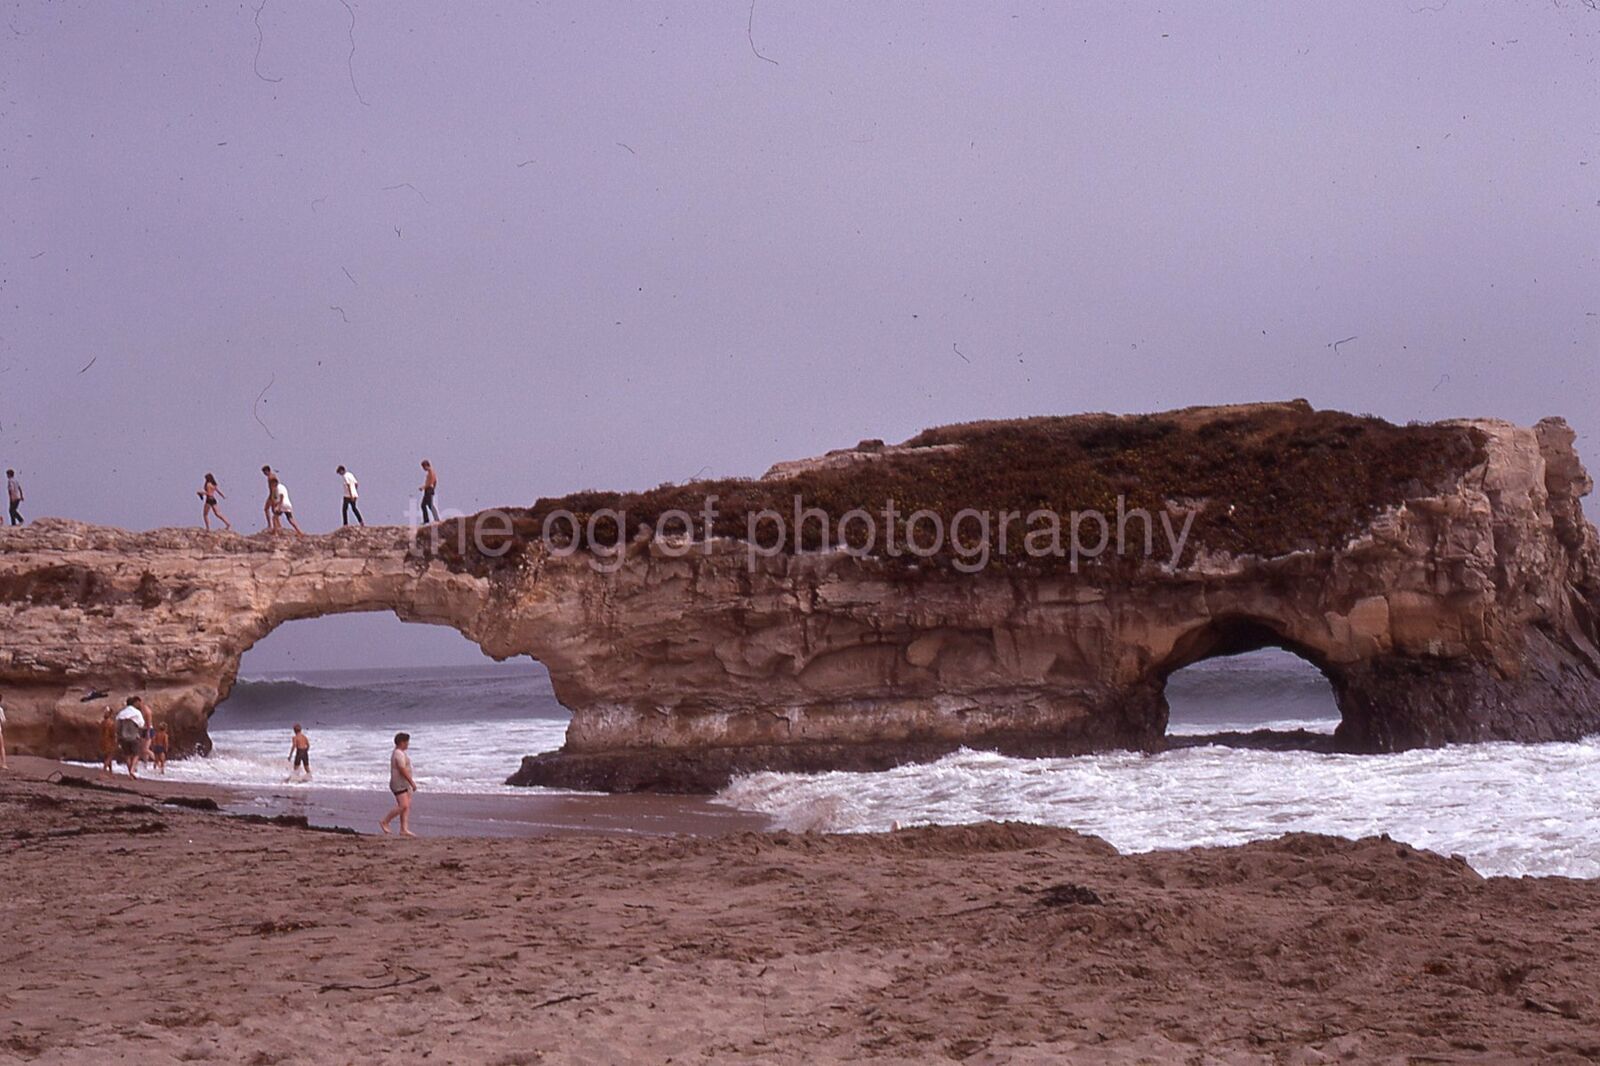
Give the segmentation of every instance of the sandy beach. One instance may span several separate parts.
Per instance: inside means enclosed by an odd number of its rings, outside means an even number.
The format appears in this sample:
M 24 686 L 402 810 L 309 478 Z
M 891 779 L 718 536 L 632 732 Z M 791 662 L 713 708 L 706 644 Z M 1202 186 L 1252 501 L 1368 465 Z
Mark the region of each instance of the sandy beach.
M 420 837 L 492 837 L 503 838 L 594 833 L 638 836 L 713 835 L 769 828 L 767 817 L 719 805 L 703 797 L 651 795 L 544 794 L 541 790 L 530 790 L 526 795 L 433 793 L 420 792 L 413 830 Z M 230 814 L 286 815 L 305 818 L 311 827 L 351 828 L 363 833 L 375 833 L 378 821 L 392 804 L 385 793 L 311 787 L 266 794 L 227 791 L 220 804 Z
M 1600 887 L 1590 881 L 1482 879 L 1461 862 L 1384 841 L 1295 836 L 1244 847 L 1122 856 L 1101 841 L 1064 830 L 1005 824 L 856 836 L 762 834 L 653 838 L 595 834 L 512 839 L 392 839 L 260 824 L 163 802 L 196 791 L 140 784 L 140 795 L 74 788 L 35 779 L 48 765 L 21 759 L 1 780 L 0 1062 L 460 1063 L 941 1061 L 1102 1063 L 1581 1062 L 1600 1057 L 1595 989 L 1600 986 Z

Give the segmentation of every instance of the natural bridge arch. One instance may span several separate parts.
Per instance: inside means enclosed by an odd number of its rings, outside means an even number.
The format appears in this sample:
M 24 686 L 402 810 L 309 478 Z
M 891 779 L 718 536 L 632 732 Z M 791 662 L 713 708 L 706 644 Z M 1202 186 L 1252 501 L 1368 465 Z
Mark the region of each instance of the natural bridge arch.
M 8 741 L 29 754 L 93 756 L 99 706 L 78 702 L 85 691 L 146 692 L 176 721 L 178 747 L 202 745 L 207 715 L 234 680 L 242 651 L 283 622 L 333 613 L 379 610 L 456 629 L 497 660 L 527 654 L 546 665 L 557 698 L 574 713 L 563 751 L 524 761 L 518 782 L 592 788 L 712 789 L 745 770 L 876 768 L 974 746 L 1028 754 L 1163 745 L 1166 677 L 1188 661 L 1261 643 L 1289 647 L 1318 665 L 1332 682 L 1342 718 L 1335 740 L 1346 751 L 1379 751 L 1487 739 L 1572 739 L 1600 729 L 1600 541 L 1578 502 L 1591 488 L 1564 422 L 1521 428 L 1489 419 L 1403 428 L 1290 403 L 1130 417 L 1093 416 L 947 427 L 888 449 L 874 442 L 809 463 L 782 465 L 764 480 L 684 486 L 631 495 L 590 493 L 513 513 L 495 553 L 452 546 L 453 523 L 438 546 L 401 529 L 352 529 L 306 539 L 175 530 L 132 533 L 52 520 L 0 534 L 0 690 L 6 697 Z M 1084 482 L 1102 493 L 1121 485 L 1163 513 L 1194 519 L 1194 538 L 1177 554 L 1069 566 L 1060 559 L 1002 559 L 968 574 L 935 561 L 838 551 L 757 553 L 740 539 L 741 512 L 676 544 L 652 535 L 650 524 L 697 492 L 764 507 L 801 490 L 856 504 L 883 487 L 959 507 L 962 493 L 1002 493 L 993 503 L 1059 499 Z M 611 506 L 628 512 L 626 551 L 598 567 L 585 550 L 569 555 L 540 539 L 538 517 L 558 505 L 586 514 Z
M 431 716 L 427 702 L 414 699 L 410 679 L 437 695 L 446 679 L 502 682 L 517 679 L 515 691 L 528 700 L 525 710 L 534 717 L 547 722 L 555 709 L 570 714 L 554 696 L 546 669 L 531 655 L 515 655 L 496 663 L 454 626 L 403 618 L 392 610 L 342 611 L 281 621 L 242 651 L 236 668 L 231 669 L 208 721 L 210 739 L 235 726 L 232 717 L 241 693 L 246 694 L 245 707 L 258 707 L 262 693 L 288 690 L 261 688 L 261 684 L 296 683 L 307 687 L 325 713 L 330 708 L 321 699 L 323 693 L 338 693 L 348 686 L 358 689 L 394 686 L 393 721 L 384 724 L 404 729 L 408 714 L 420 710 Z M 470 715 L 483 709 L 467 702 L 456 708 Z M 339 725 L 336 715 L 319 723 L 324 726 Z
M 1270 649 L 1279 650 L 1292 656 L 1325 684 L 1327 695 L 1335 710 L 1340 711 L 1337 680 L 1338 668 L 1330 663 L 1325 651 L 1297 640 L 1286 632 L 1287 627 L 1279 620 L 1239 614 L 1232 614 L 1213 618 L 1194 627 L 1177 640 L 1168 654 L 1152 671 L 1161 687 L 1167 714 L 1163 722 L 1164 731 L 1171 737 L 1173 723 L 1166 697 L 1172 678 L 1184 670 L 1215 659 L 1245 656 Z M 1332 737 L 1317 745 L 1320 749 L 1331 743 Z M 1288 738 L 1278 738 L 1280 743 Z

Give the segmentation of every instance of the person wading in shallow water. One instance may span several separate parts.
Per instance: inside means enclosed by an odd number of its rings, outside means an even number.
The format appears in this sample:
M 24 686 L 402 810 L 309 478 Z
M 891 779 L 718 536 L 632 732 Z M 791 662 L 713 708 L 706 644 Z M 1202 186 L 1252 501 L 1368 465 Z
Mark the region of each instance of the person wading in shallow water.
M 167 726 L 163 723 L 156 728 L 150 745 L 150 749 L 156 769 L 159 773 L 164 774 L 170 743 L 170 736 Z
M 390 764 L 390 788 L 395 797 L 396 806 L 386 814 L 380 822 L 380 829 L 385 835 L 390 832 L 389 825 L 398 816 L 401 834 L 405 836 L 414 836 L 409 827 L 409 821 L 412 797 L 417 788 L 408 753 L 410 736 L 406 733 L 398 733 L 395 737 L 395 745 Z
M 358 507 L 359 491 L 359 482 L 355 475 L 348 470 L 341 464 L 336 471 L 343 481 L 344 491 L 342 513 L 342 525 L 348 526 L 352 513 L 359 525 L 364 526 L 364 520 Z
M 126 706 L 116 714 L 116 735 L 120 751 L 129 776 L 136 777 L 135 767 L 140 758 L 144 735 L 148 720 L 140 698 L 130 696 Z
M 107 773 L 113 773 L 118 747 L 116 709 L 108 707 L 103 716 L 100 726 L 100 745 L 102 757 L 102 768 Z
M 219 499 L 226 498 L 224 493 L 220 489 L 213 474 L 206 473 L 202 490 L 197 491 L 197 495 L 204 501 L 202 517 L 205 528 L 210 529 L 210 518 L 213 514 L 219 519 L 227 530 L 231 531 L 231 524 L 222 514 L 218 506 Z
M 291 741 L 291 751 L 288 757 L 292 764 L 291 773 L 303 770 L 307 779 L 311 778 L 311 769 L 309 763 L 309 737 L 303 732 L 301 723 L 294 723 Z
M 425 459 L 420 464 L 425 473 L 424 485 L 419 489 L 423 492 L 422 501 L 422 523 L 428 523 L 430 510 L 432 514 L 432 521 L 436 522 L 440 520 L 439 513 L 435 501 L 435 496 L 438 484 L 438 478 L 429 460 Z

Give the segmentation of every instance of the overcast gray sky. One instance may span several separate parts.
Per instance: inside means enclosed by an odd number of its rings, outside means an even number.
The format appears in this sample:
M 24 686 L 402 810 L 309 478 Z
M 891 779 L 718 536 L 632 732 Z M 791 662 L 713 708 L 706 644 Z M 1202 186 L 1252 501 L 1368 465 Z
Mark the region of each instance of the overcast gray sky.
M 1525 422 L 1559 412 L 1574 422 L 1586 462 L 1600 468 L 1600 13 L 1589 0 L 1356 3 L 726 3 L 685 4 L 256 0 L 248 4 L 11 2 L 0 11 L 0 461 L 23 474 L 31 516 L 60 515 L 139 528 L 199 521 L 194 490 L 207 469 L 220 476 L 237 524 L 259 528 L 262 462 L 280 468 L 308 527 L 338 524 L 338 462 L 362 477 L 368 520 L 401 521 L 424 454 L 440 468 L 443 505 L 469 509 L 592 487 L 643 487 L 702 474 L 758 474 L 775 460 L 974 418 L 1296 397 L 1400 420 L 1488 414 Z M 373 622 L 297 624 L 257 651 L 259 668 L 476 654 L 451 634 L 403 634 Z

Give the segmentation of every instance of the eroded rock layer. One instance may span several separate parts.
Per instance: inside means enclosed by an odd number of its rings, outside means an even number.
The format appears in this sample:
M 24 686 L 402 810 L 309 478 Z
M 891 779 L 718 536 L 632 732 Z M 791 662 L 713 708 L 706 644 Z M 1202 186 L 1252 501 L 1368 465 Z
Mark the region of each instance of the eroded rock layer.
M 1202 409 L 1143 417 L 1087 416 L 937 429 L 896 447 L 870 442 L 815 462 L 784 464 L 759 481 L 703 483 L 626 496 L 590 493 L 513 512 L 486 541 L 484 516 L 420 534 L 400 529 L 347 530 L 303 540 L 170 529 L 138 534 L 53 520 L 0 535 L 0 678 L 14 750 L 53 756 L 93 757 L 104 699 L 79 702 L 90 691 L 147 693 L 183 751 L 206 750 L 208 716 L 233 686 L 241 653 L 283 621 L 339 612 L 379 611 L 456 628 L 497 659 L 527 654 L 543 662 L 573 719 L 563 751 L 526 759 L 516 782 L 613 789 L 710 789 L 749 769 L 874 769 L 970 746 L 1027 754 L 1161 746 L 1166 726 L 1165 678 L 1207 657 L 1276 644 L 1306 656 L 1330 678 L 1343 715 L 1336 742 L 1345 751 L 1387 751 L 1465 741 L 1571 739 L 1600 729 L 1600 545 L 1578 502 L 1592 486 L 1559 419 L 1529 429 L 1487 419 L 1402 428 L 1294 404 Z M 1077 508 L 1145 507 L 1191 529 L 1182 550 L 1087 557 L 1005 555 L 965 573 L 951 552 L 924 559 L 871 546 L 754 554 L 740 536 L 750 514 L 798 495 L 834 513 L 894 494 L 949 518 L 959 508 Z M 622 557 L 542 537 L 545 517 L 565 508 L 583 525 L 605 507 L 621 511 Z M 716 494 L 719 516 L 670 538 L 664 512 Z

